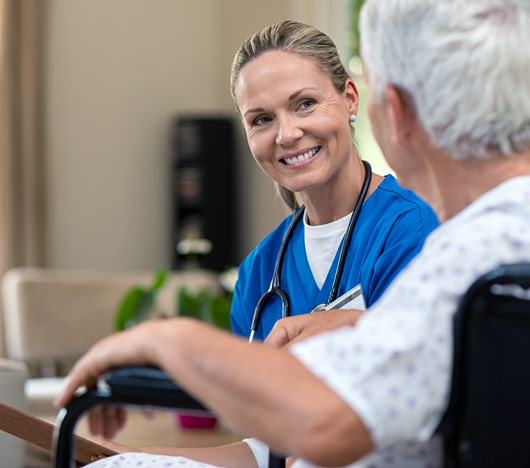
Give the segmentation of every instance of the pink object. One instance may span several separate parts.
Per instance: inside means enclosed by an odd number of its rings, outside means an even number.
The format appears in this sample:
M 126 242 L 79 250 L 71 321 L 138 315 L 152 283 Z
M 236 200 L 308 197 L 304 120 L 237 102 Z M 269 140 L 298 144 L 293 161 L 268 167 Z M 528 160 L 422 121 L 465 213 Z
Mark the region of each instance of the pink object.
M 205 429 L 212 428 L 216 425 L 217 419 L 215 416 L 207 416 L 187 414 L 176 412 L 175 416 L 181 427 L 187 429 Z

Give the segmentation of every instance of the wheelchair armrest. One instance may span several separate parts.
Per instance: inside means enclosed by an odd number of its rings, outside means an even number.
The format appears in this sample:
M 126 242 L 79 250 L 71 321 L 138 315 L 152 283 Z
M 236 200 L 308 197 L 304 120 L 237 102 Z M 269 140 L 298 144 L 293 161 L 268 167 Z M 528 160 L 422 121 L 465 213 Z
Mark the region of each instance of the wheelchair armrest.
M 141 406 L 145 405 L 198 411 L 211 413 L 205 406 L 182 389 L 161 369 L 152 367 L 126 367 L 112 370 L 103 375 L 98 383 L 99 387 L 103 389 L 107 387 L 111 391 L 113 401 Z
M 138 406 L 148 406 L 172 408 L 211 414 L 209 410 L 200 402 L 183 390 L 162 370 L 151 367 L 126 367 L 112 370 L 100 377 L 97 387 L 89 390 L 73 399 L 67 407 L 62 409 L 59 413 L 53 437 L 53 447 L 54 459 L 52 465 L 58 468 L 70 468 L 72 459 L 73 445 L 73 435 L 76 423 L 82 414 L 93 406 L 100 404 L 122 404 Z

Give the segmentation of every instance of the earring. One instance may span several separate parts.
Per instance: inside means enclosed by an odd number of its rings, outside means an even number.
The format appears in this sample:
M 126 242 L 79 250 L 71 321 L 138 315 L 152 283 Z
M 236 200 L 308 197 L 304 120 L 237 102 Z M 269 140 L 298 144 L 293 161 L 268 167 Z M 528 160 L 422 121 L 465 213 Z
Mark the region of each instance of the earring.
M 356 121 L 357 117 L 355 114 L 350 114 L 349 118 L 350 124 L 352 124 Z

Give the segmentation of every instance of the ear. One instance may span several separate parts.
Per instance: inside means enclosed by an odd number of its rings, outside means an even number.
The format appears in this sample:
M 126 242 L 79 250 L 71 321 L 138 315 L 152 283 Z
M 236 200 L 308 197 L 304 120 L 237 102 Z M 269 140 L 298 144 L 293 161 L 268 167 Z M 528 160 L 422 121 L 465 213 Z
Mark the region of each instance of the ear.
M 358 114 L 359 96 L 358 90 L 356 86 L 354 81 L 350 78 L 348 78 L 345 84 L 345 88 L 343 94 L 347 102 L 347 106 L 349 114 Z
M 384 90 L 384 98 L 387 117 L 392 142 L 397 145 L 401 145 L 407 140 L 414 128 L 417 122 L 416 113 L 410 101 L 403 91 L 393 85 L 387 84 Z

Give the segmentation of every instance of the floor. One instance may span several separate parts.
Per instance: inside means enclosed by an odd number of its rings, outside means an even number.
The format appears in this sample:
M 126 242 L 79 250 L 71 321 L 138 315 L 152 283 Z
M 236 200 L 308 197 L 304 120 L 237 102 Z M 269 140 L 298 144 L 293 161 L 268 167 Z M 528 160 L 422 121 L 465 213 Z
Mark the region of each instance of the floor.
M 126 427 L 121 431 L 115 439 L 118 443 L 137 448 L 151 446 L 192 447 L 204 447 L 228 444 L 241 440 L 241 436 L 221 421 L 217 421 L 215 427 L 208 429 L 186 429 L 182 428 L 174 412 L 166 411 L 156 412 L 153 419 L 147 419 L 144 414 L 137 410 L 130 410 Z M 50 454 L 33 446 L 28 446 L 27 448 L 24 468 L 49 468 L 51 461 Z M 84 437 L 90 438 L 86 422 L 83 418 L 79 423 L 76 433 Z M 53 423 L 54 416 L 40 416 Z

